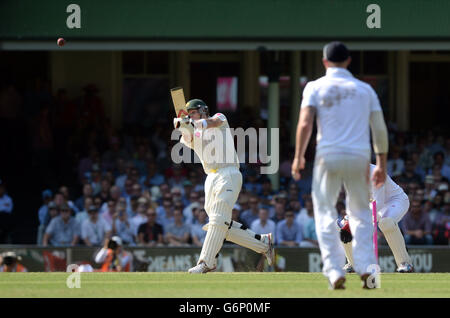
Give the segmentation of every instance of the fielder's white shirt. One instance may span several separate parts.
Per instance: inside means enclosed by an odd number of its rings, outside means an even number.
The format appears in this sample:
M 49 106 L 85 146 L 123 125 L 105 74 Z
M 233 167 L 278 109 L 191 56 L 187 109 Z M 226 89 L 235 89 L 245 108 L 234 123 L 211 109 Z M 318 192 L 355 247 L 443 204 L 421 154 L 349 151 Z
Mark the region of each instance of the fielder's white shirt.
M 185 141 L 183 137 L 180 140 L 183 144 L 194 150 L 201 162 L 206 174 L 213 173 L 219 169 L 231 166 L 234 166 L 239 169 L 239 161 L 234 146 L 234 140 L 231 134 L 230 128 L 225 115 L 218 113 L 210 118 L 219 118 L 223 123 L 219 126 L 214 128 L 200 129 L 194 129 L 193 134 L 193 140 L 190 142 Z
M 403 189 L 398 185 L 387 175 L 385 183 L 381 187 L 377 189 L 371 181 L 371 188 L 370 192 L 371 198 L 375 199 L 378 212 L 384 207 L 385 203 L 389 201 L 389 199 L 400 194 L 404 193 Z M 370 176 L 371 176 L 376 166 L 370 163 Z
M 370 160 L 370 132 L 369 121 L 371 112 L 381 111 L 380 103 L 376 94 L 370 85 L 357 79 L 347 70 L 343 68 L 331 67 L 326 70 L 326 75 L 314 81 L 309 82 L 306 86 L 303 92 L 302 108 L 309 106 L 315 107 L 317 116 L 317 154 L 322 155 L 339 152 L 361 154 Z

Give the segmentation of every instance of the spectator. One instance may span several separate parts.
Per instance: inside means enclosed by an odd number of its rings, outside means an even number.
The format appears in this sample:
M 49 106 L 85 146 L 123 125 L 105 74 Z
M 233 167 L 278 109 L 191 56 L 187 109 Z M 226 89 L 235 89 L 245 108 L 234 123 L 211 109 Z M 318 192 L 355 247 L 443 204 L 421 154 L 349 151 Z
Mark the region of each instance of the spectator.
M 450 180 L 450 165 L 445 164 L 445 160 L 444 153 L 440 151 L 438 152 L 436 152 L 433 157 L 434 161 L 433 167 L 437 167 L 435 168 L 438 169 L 440 168 L 440 175 L 441 175 L 448 180 Z
M 262 187 L 261 192 L 259 196 L 261 199 L 261 203 L 264 205 L 270 205 L 270 201 L 271 201 L 274 194 L 274 192 L 272 189 L 272 184 L 270 180 L 271 179 L 265 179 L 262 183 Z
M 434 178 L 435 183 L 438 184 L 442 183 L 443 182 L 447 182 L 448 184 L 449 180 L 444 176 L 443 177 L 441 170 L 443 169 L 437 164 L 433 164 L 431 171 L 432 174 Z
M 74 246 L 78 243 L 79 239 L 80 231 L 79 225 L 76 221 L 74 217 L 71 216 L 72 211 L 68 205 L 65 204 L 60 207 L 60 215 L 52 219 L 45 231 L 43 239 L 43 246 L 47 246 L 49 243 L 53 246 Z
M 131 171 L 134 167 L 134 162 L 130 161 L 125 164 L 124 165 L 124 171 L 119 172 L 120 174 L 116 179 L 115 185 L 119 187 L 123 193 L 126 193 L 126 181 L 129 180 L 128 185 L 129 186 L 130 186 L 134 183 L 131 181 Z M 117 158 L 118 162 L 124 162 L 126 161 L 122 158 Z
M 284 204 L 280 202 L 276 202 L 275 205 L 274 212 L 274 216 L 270 219 L 276 224 L 277 224 L 285 219 L 285 206 Z
M 419 184 L 415 182 L 410 182 L 407 187 L 407 191 L 404 191 L 408 194 L 408 198 L 409 197 L 411 201 L 412 200 L 416 192 L 419 188 Z
M 311 199 L 309 197 L 306 201 L 305 199 L 305 206 L 297 216 L 296 218 L 296 222 L 301 226 L 303 232 L 305 231 L 305 227 L 311 217 L 311 214 L 312 216 L 314 212 L 313 209 L 313 204 Z
M 448 166 L 450 166 L 450 137 L 447 137 L 445 144 L 444 157 L 445 159 L 444 164 Z
M 44 224 L 46 217 L 48 214 L 48 204 L 51 202 L 52 198 L 52 194 L 51 190 L 47 189 L 42 192 L 43 205 L 40 208 L 38 212 L 39 225 L 38 229 L 37 242 L 38 245 L 41 245 L 44 232 Z
M 232 210 L 232 221 L 239 222 L 237 223 L 244 224 L 241 218 L 240 217 L 240 212 L 241 210 L 239 205 L 237 204 L 235 204 Z
M 259 215 L 260 206 L 258 197 L 256 195 L 252 195 L 249 200 L 249 208 L 248 210 L 244 210 L 241 215 L 241 218 L 244 223 L 243 223 L 246 227 L 250 228 L 252 223 L 256 220 L 258 219 Z
M 426 172 L 425 171 L 419 163 L 420 153 L 416 151 L 413 151 L 411 154 L 411 159 L 413 162 L 414 169 L 414 173 L 420 176 L 421 180 L 422 183 L 424 179 L 426 174 Z
M 146 168 L 147 172 L 146 175 L 141 177 L 140 179 L 140 183 L 144 188 L 149 189 L 154 186 L 158 186 L 165 182 L 165 180 L 164 176 L 157 171 L 157 167 L 155 162 L 151 160 L 150 160 L 148 161 L 147 162 Z
M 424 199 L 427 200 L 432 200 L 436 194 L 437 192 L 435 188 L 435 184 L 434 177 L 431 175 L 427 175 L 425 178 L 425 182 Z
M 424 138 L 420 138 L 418 144 L 418 151 L 420 154 L 418 164 L 424 171 L 426 171 L 430 168 L 431 168 L 433 161 L 431 152 L 426 148 L 426 143 Z
M 94 197 L 94 204 L 100 212 L 101 207 L 103 203 L 100 197 Z
M 101 188 L 100 192 L 95 196 L 97 196 L 101 198 L 103 203 L 106 203 L 111 200 L 110 193 L 111 184 L 110 184 L 108 180 L 104 179 L 102 179 L 100 185 L 101 183 Z M 103 212 L 102 210 L 101 212 Z
M 313 211 L 308 210 L 308 216 L 309 218 L 304 225 L 303 230 L 303 240 L 300 244 L 301 247 L 317 247 L 319 246 L 317 237 L 316 233 L 316 229 Z
M 105 240 L 109 238 L 111 234 L 111 228 L 108 224 L 104 219 L 99 217 L 99 210 L 97 206 L 94 205 L 89 207 L 89 218 L 84 221 L 81 226 L 81 236 L 86 246 L 100 246 L 104 244 Z
M 245 193 L 241 191 L 238 198 L 238 202 L 237 204 L 239 205 L 241 213 L 241 217 L 243 212 L 250 209 L 250 206 L 249 201 L 250 197 L 248 193 Z M 244 224 L 246 223 L 241 223 Z
M 133 246 L 135 243 L 134 235 L 135 235 L 134 229 L 128 219 L 128 215 L 126 211 L 126 202 L 124 198 L 121 198 L 118 202 L 116 208 L 116 212 L 113 216 L 112 228 L 112 232 L 119 237 L 120 237 L 124 244 Z
M 173 187 L 171 190 L 172 199 L 174 203 L 180 202 L 184 205 L 187 205 L 188 203 L 188 202 L 183 200 L 183 189 L 179 187 Z
M 93 195 L 93 189 L 91 185 L 91 184 L 88 183 L 83 185 L 82 194 L 82 196 L 78 198 L 75 202 L 75 204 L 77 207 L 79 211 L 82 211 L 84 208 L 85 210 L 85 198 L 88 197 L 92 197 Z
M 115 201 L 113 202 L 118 202 L 121 197 L 121 192 L 119 187 L 114 185 L 115 186 L 110 187 L 109 195 L 111 200 Z
M 129 218 L 132 218 L 137 215 L 138 203 L 138 199 L 140 198 L 136 196 L 132 196 L 127 199 L 126 198 L 127 206 L 127 211 Z
M 141 224 L 147 222 L 147 210 L 149 206 L 146 198 L 142 197 L 141 196 L 138 200 L 138 204 L 136 214 L 131 220 L 132 227 L 134 232 L 134 235 L 137 236 L 138 230 Z
M 136 196 L 141 197 L 143 193 L 142 188 L 138 183 L 134 183 L 132 186 L 132 195 Z
M 85 220 L 89 218 L 89 215 L 88 210 L 91 205 L 93 205 L 94 200 L 90 197 L 85 197 L 84 202 L 84 207 L 81 212 L 78 213 L 75 217 L 76 220 L 80 226 L 82 225 Z
M 450 245 L 450 199 L 447 199 L 443 206 L 441 214 L 437 215 L 434 221 L 432 230 L 433 236 L 433 240 L 434 244 L 439 245 Z
M 287 208 L 288 202 L 288 196 L 286 192 L 282 191 L 280 191 L 279 194 L 278 194 L 273 197 L 273 201 L 272 205 L 276 206 L 277 203 L 281 204 L 283 206 L 284 210 Z M 273 209 L 272 214 L 271 212 L 270 217 L 273 217 L 275 214 L 275 209 Z
M 119 138 L 115 137 L 111 137 L 109 143 L 109 149 L 103 154 L 102 158 L 102 162 L 104 162 L 106 166 L 106 167 L 110 168 L 114 167 L 115 164 L 119 158 L 126 160 L 127 160 L 129 156 L 125 150 L 121 148 L 120 142 Z
M 411 206 L 410 213 L 407 213 L 403 219 L 402 225 L 404 226 L 405 240 L 406 244 L 410 244 L 414 245 L 417 244 L 422 245 L 424 244 L 428 245 L 433 244 L 433 239 L 431 233 L 432 227 L 430 219 L 428 215 L 424 213 L 419 201 L 412 201 Z
M 53 219 L 59 215 L 59 208 L 57 204 L 53 201 L 51 201 L 48 206 L 48 213 L 44 221 L 43 232 L 43 236 L 45 232 L 45 230 L 49 224 Z
M 163 235 L 164 233 L 162 225 L 158 224 L 156 221 L 157 213 L 153 207 L 149 207 L 146 212 L 147 212 L 147 221 L 139 226 L 138 233 L 138 238 L 137 240 L 139 245 L 148 246 L 152 247 L 155 246 L 159 246 L 163 245 Z
M 244 183 L 243 188 L 247 191 L 258 195 L 259 194 L 261 193 L 262 187 L 261 183 L 258 181 L 258 177 L 257 172 L 250 168 L 247 174 L 246 179 L 247 182 Z
M 165 231 L 166 231 L 167 227 L 168 226 L 174 222 L 173 206 L 173 202 L 168 198 L 164 198 L 162 206 L 159 206 L 157 210 L 157 223 L 158 223 L 162 225 Z
M 134 161 L 134 163 L 137 169 L 138 169 L 139 175 L 145 175 L 146 173 L 147 164 L 146 161 L 152 159 L 152 156 L 146 144 L 139 144 L 136 151 L 133 155 Z
M 6 192 L 6 187 L 4 182 L 0 179 L 0 244 L 4 244 L 8 243 L 9 239 L 9 234 L 11 229 L 12 223 L 12 218 L 13 202 L 10 196 Z
M 289 184 L 288 189 L 288 199 L 291 201 L 299 201 L 301 198 L 300 194 L 299 189 L 296 183 L 293 182 Z
M 172 189 L 174 187 L 183 188 L 183 183 L 186 179 L 185 175 L 184 177 L 184 172 L 182 166 L 179 164 L 173 164 L 172 167 L 171 172 L 172 170 L 172 176 L 170 176 L 169 181 L 169 183 Z
M 102 191 L 101 182 L 102 181 L 100 168 L 98 164 L 94 164 L 92 165 L 91 174 L 90 183 L 93 189 L 93 196 L 96 196 Z
M 259 218 L 252 222 L 250 229 L 257 234 L 273 233 L 274 238 L 276 234 L 275 229 L 276 231 L 276 226 L 275 222 L 269 219 L 269 212 L 268 210 L 264 208 L 260 208 L 259 211 Z
M 276 233 L 277 237 L 276 241 L 277 245 L 292 247 L 298 246 L 302 240 L 302 232 L 301 228 L 295 221 L 295 215 L 292 210 L 288 210 L 285 214 L 285 219 L 277 223 L 276 228 Z
M 302 208 L 300 201 L 297 199 L 298 200 L 293 200 L 289 201 L 289 203 L 287 209 L 289 209 L 293 211 L 296 216 L 301 212 Z
M 116 204 L 113 200 L 109 200 L 107 203 L 107 207 L 105 211 L 100 214 L 102 219 L 107 222 L 110 227 L 112 227 L 113 223 L 113 219 L 114 215 L 116 212 Z
M 441 194 L 438 193 L 433 199 L 434 200 L 428 202 L 431 203 L 431 209 L 429 209 L 429 206 L 426 201 L 424 208 L 425 212 L 428 212 L 429 217 L 432 224 L 436 221 L 434 220 L 440 217 L 438 216 L 443 213 L 441 211 L 441 206 L 443 202 L 443 198 Z
M 392 152 L 391 158 L 387 161 L 387 171 L 390 177 L 396 177 L 401 175 L 404 169 L 404 162 L 402 158 L 400 157 L 401 151 L 400 147 L 394 146 Z
M 199 202 L 200 195 L 198 192 L 192 191 L 190 194 L 189 199 L 190 203 L 184 208 L 183 213 L 185 219 L 185 223 L 189 224 L 193 224 L 195 221 L 193 210 L 195 208 L 201 208 L 201 206 Z
M 421 176 L 416 173 L 415 172 L 415 166 L 413 160 L 409 159 L 407 159 L 405 163 L 405 169 L 403 173 L 398 177 L 398 180 L 406 183 L 410 183 L 413 182 L 418 184 L 421 183 Z
M 82 158 L 79 162 L 78 167 L 78 177 L 80 181 L 82 181 L 84 176 L 87 174 L 91 175 L 91 172 L 94 164 L 95 164 L 99 165 L 100 161 L 100 157 L 98 149 L 94 147 L 91 147 L 89 152 L 89 156 L 87 157 Z
M 159 204 L 162 203 L 163 198 L 165 195 L 169 195 L 170 197 L 170 188 L 168 184 L 166 183 L 164 183 L 159 186 L 160 194 L 160 200 L 158 202 Z
M 170 246 L 186 246 L 190 237 L 190 226 L 183 223 L 183 218 L 182 209 L 178 208 L 175 208 L 173 214 L 174 222 L 166 226 L 164 238 L 165 242 Z
M 202 247 L 207 231 L 203 230 L 203 226 L 207 224 L 208 217 L 206 212 L 205 209 L 199 209 L 198 218 L 198 222 L 192 225 L 191 226 L 191 233 L 192 243 L 193 245 L 198 247 Z
M 189 180 L 185 180 L 183 183 L 183 193 L 184 191 L 183 200 L 184 204 L 187 205 L 192 202 L 187 198 L 191 198 L 190 197 L 191 192 L 193 192 L 193 185 Z

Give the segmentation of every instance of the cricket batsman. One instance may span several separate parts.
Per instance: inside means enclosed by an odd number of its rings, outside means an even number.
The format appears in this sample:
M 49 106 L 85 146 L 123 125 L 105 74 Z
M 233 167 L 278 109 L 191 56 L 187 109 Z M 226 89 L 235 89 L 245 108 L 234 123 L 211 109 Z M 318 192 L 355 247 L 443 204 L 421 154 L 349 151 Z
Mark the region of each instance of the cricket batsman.
M 197 265 L 190 269 L 188 273 L 206 273 L 216 269 L 216 259 L 225 239 L 265 255 L 269 265 L 272 265 L 274 256 L 273 233 L 258 235 L 239 223 L 231 220 L 232 209 L 236 202 L 242 185 L 242 176 L 239 170 L 239 161 L 234 148 L 234 141 L 226 117 L 219 112 L 210 118 L 207 105 L 201 99 L 192 99 L 186 105 L 188 116 L 181 118 L 174 118 L 174 126 L 182 131 L 181 143 L 194 150 L 201 162 L 207 177 L 205 183 L 205 209 L 209 218 L 209 223 L 202 228 L 207 232 Z
M 404 238 L 399 228 L 398 224 L 403 217 L 407 212 L 410 204 L 408 196 L 404 193 L 403 189 L 399 186 L 387 175 L 385 183 L 379 188 L 371 187 L 371 198 L 376 202 L 378 226 L 383 233 L 390 248 L 394 256 L 397 266 L 397 272 L 404 273 L 409 273 L 414 271 L 413 267 L 411 263 L 411 259 L 406 249 Z M 343 268 L 348 272 L 353 272 L 353 259 L 351 242 L 353 238 L 349 227 L 348 215 L 337 224 L 340 228 L 340 237 L 343 244 L 348 263 Z M 376 165 L 370 164 L 371 174 Z

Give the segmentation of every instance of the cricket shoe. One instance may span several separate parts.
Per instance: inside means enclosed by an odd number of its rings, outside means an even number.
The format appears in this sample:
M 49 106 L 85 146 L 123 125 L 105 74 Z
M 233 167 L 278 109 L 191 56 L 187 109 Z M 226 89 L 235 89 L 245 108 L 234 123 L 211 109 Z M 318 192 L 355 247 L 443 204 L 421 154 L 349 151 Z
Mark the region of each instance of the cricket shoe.
M 264 253 L 264 254 L 267 259 L 269 267 L 270 266 L 272 266 L 274 262 L 275 254 L 273 240 L 273 234 L 271 233 L 266 234 L 262 235 L 262 241 L 268 244 L 269 246 L 268 250 Z
M 345 289 L 345 287 L 344 285 L 346 281 L 346 279 L 345 277 L 341 277 L 337 279 L 333 284 L 329 281 L 329 288 L 330 290 L 334 290 Z
M 407 263 L 401 263 L 397 269 L 397 272 L 402 273 L 410 273 L 414 272 L 414 268 L 411 264 Z
M 354 269 L 350 263 L 347 263 L 343 268 L 343 270 L 347 273 L 353 273 L 355 272 Z
M 202 262 L 197 265 L 189 269 L 188 272 L 191 274 L 203 274 L 214 271 L 216 270 L 216 269 L 215 265 L 213 268 L 206 267 L 208 266 L 203 262 Z
M 365 289 L 373 289 L 377 288 L 376 282 L 376 278 L 369 273 L 366 273 L 360 276 L 362 283 L 362 288 Z

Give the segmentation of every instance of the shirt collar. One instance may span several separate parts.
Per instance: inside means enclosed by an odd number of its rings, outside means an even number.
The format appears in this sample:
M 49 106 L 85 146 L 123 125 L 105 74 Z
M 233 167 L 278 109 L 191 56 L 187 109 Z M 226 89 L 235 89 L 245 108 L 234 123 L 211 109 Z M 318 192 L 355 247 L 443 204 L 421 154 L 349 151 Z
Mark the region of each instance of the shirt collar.
M 353 76 L 347 69 L 339 67 L 328 67 L 326 71 L 326 76 L 339 77 L 353 77 Z

